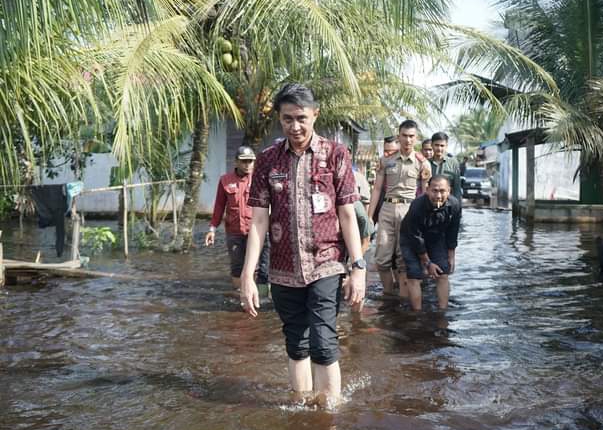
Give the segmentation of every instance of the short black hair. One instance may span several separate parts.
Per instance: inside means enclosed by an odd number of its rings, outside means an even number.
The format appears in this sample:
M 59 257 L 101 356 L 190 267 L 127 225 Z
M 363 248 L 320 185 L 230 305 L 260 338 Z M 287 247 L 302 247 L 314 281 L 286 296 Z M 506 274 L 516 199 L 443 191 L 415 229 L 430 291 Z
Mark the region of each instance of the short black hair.
M 431 140 L 434 141 L 444 140 L 444 141 L 448 142 L 449 138 L 449 137 L 446 133 L 442 132 L 437 132 L 432 135 Z
M 452 186 L 448 177 L 444 175 L 435 175 L 431 177 L 428 182 L 428 186 L 432 184 L 432 182 L 445 181 L 448 185 L 450 187 Z
M 403 129 L 409 129 L 414 128 L 418 130 L 418 124 L 413 120 L 409 120 L 406 120 L 401 123 L 398 130 L 399 131 Z
M 421 144 L 422 148 L 426 145 L 432 143 L 432 139 L 424 139 Z
M 391 143 L 396 141 L 396 137 L 394 136 L 388 136 L 384 138 L 384 143 Z
M 310 88 L 298 83 L 288 83 L 283 86 L 275 96 L 273 100 L 273 107 L 276 112 L 279 112 L 282 104 L 292 104 L 304 108 L 308 107 L 313 108 L 318 108 L 319 105 L 314 96 L 314 94 Z

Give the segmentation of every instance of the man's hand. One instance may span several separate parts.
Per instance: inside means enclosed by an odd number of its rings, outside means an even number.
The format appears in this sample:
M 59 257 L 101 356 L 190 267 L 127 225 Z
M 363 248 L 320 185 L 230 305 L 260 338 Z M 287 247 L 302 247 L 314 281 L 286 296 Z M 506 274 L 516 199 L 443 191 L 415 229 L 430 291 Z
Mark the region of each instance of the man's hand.
M 438 279 L 444 272 L 438 265 L 432 262 L 430 262 L 426 268 L 428 276 L 433 279 Z
M 258 310 L 260 306 L 258 289 L 252 275 L 250 276 L 243 275 L 241 279 L 240 300 L 242 309 L 252 317 L 256 317 L 258 314 L 257 310 Z
M 344 289 L 344 299 L 352 306 L 358 304 L 362 302 L 365 296 L 365 284 L 366 270 L 356 269 L 355 267 L 352 271 L 350 276 L 346 280 L 343 285 Z
M 215 238 L 215 232 L 211 231 L 207 233 L 205 237 L 205 246 L 211 246 L 214 244 Z

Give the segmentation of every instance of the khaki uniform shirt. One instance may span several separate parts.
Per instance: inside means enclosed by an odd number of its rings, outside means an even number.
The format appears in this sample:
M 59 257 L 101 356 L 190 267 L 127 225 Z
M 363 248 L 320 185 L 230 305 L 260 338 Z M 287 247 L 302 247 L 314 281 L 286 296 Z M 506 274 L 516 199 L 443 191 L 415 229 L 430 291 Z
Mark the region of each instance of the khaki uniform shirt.
M 415 199 L 418 188 L 422 180 L 428 180 L 431 176 L 431 168 L 428 160 L 413 150 L 407 157 L 400 152 L 390 157 L 381 157 L 378 173 L 384 175 L 385 198 L 396 198 Z

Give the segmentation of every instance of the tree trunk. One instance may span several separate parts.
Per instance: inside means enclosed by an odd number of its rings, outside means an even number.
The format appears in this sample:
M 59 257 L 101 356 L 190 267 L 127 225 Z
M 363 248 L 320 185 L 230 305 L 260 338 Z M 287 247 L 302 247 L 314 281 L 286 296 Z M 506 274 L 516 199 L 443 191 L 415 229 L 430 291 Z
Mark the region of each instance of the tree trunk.
M 242 143 L 242 145 L 249 146 L 257 153 L 261 146 L 263 138 L 257 134 L 260 131 L 250 128 L 246 128 Z
M 188 252 L 192 244 L 194 224 L 197 212 L 199 188 L 203 179 L 203 171 L 205 162 L 207 157 L 209 142 L 209 124 L 203 118 L 196 123 L 192 139 L 192 150 L 188 177 L 185 184 L 185 196 L 182 211 L 182 215 L 179 220 L 178 235 L 174 242 L 174 251 Z
M 268 117 L 263 116 L 252 122 L 250 121 L 246 122 L 246 127 L 244 131 L 244 135 L 242 144 L 251 147 L 256 153 L 262 148 L 264 137 L 268 135 L 272 127 L 272 120 Z

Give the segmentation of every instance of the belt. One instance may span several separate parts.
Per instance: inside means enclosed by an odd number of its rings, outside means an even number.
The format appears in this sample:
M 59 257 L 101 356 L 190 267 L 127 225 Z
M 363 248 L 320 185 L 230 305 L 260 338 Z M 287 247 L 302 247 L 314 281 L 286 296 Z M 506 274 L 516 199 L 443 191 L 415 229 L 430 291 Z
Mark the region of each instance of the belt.
M 410 203 L 414 200 L 413 199 L 401 198 L 384 198 L 384 200 L 385 202 L 397 204 L 402 203 Z

